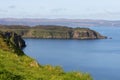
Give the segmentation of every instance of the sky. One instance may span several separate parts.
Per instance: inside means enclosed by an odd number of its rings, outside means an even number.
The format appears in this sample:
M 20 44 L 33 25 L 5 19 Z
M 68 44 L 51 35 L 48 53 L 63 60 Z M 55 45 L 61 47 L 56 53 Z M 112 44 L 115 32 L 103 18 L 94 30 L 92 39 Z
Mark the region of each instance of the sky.
M 96 19 L 113 20 L 120 20 L 120 0 L 0 0 L 0 18 L 47 18 L 54 19 L 59 18 L 76 19 Z

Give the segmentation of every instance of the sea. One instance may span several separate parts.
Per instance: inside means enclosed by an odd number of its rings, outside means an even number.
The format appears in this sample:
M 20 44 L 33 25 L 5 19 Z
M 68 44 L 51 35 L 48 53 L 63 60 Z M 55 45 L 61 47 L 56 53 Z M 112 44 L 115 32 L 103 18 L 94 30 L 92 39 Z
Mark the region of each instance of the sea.
M 49 64 L 55 66 L 61 66 L 66 72 L 71 71 L 79 71 L 84 73 L 88 73 L 92 76 L 94 80 L 120 80 L 120 27 L 107 27 L 103 26 L 105 27 L 90 27 L 90 29 L 92 29 L 108 37 L 108 39 L 89 40 L 69 40 L 51 39 L 24 39 L 28 47 L 24 48 L 24 52 L 29 56 L 37 60 L 37 62 L 38 62 L 43 65 L 47 65 Z

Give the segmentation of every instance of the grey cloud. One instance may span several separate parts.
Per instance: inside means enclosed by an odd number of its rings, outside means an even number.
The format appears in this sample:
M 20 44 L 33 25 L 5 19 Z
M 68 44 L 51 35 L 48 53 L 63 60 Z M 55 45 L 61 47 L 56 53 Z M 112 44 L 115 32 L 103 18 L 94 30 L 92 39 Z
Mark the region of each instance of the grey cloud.
M 12 9 L 17 7 L 14 5 L 10 5 L 12 6 L 7 6 Z
M 6 10 L 0 9 L 0 13 L 5 13 L 9 11 Z

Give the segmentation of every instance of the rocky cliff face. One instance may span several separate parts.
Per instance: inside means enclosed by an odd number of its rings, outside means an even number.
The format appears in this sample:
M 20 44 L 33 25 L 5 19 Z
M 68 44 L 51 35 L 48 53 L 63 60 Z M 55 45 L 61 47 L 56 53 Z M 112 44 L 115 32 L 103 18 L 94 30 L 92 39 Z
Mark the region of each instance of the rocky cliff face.
M 104 36 L 101 35 L 97 32 L 93 30 L 86 28 L 82 28 L 84 29 L 77 29 L 73 31 L 73 35 L 72 38 L 75 39 L 104 39 L 108 37 Z
M 3 34 L 5 38 L 17 47 L 21 49 L 25 47 L 26 45 L 25 46 L 25 41 L 22 39 L 20 35 L 18 35 L 14 32 L 4 32 Z
M 108 37 L 104 36 L 103 36 L 97 32 L 88 28 L 77 28 L 69 29 L 68 27 L 68 30 L 47 30 L 45 29 L 41 31 L 42 30 L 38 29 L 30 32 L 28 33 L 32 35 L 28 36 L 30 35 L 22 35 L 26 38 L 34 38 L 49 39 L 80 39 L 78 40 L 83 39 L 104 39 Z
M 21 49 L 25 47 L 26 46 L 24 40 L 21 38 L 22 37 L 13 32 L 0 32 L 0 49 L 2 49 L 6 51 L 10 51 L 11 53 L 11 51 L 18 54 L 19 55 L 23 55 L 24 53 Z

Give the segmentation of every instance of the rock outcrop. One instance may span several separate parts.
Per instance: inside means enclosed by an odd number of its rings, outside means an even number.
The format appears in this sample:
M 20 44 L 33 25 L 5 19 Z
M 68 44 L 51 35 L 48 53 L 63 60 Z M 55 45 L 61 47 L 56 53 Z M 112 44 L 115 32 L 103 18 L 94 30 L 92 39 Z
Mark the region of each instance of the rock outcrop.
M 26 46 L 25 41 L 20 37 L 22 36 L 18 35 L 14 32 L 4 32 L 3 34 L 7 40 L 11 40 L 9 41 L 17 47 L 21 49 L 25 47 Z
M 0 32 L 0 49 L 11 52 L 12 50 L 13 53 L 17 53 L 17 55 L 24 55 L 24 51 L 23 53 L 22 49 L 23 48 L 27 45 L 25 45 L 25 41 L 21 38 L 22 37 L 13 32 Z
M 75 39 L 104 39 L 108 37 L 104 36 L 103 36 L 97 32 L 93 30 L 86 28 L 80 28 L 82 29 L 77 29 L 73 31 L 73 35 L 72 38 Z

